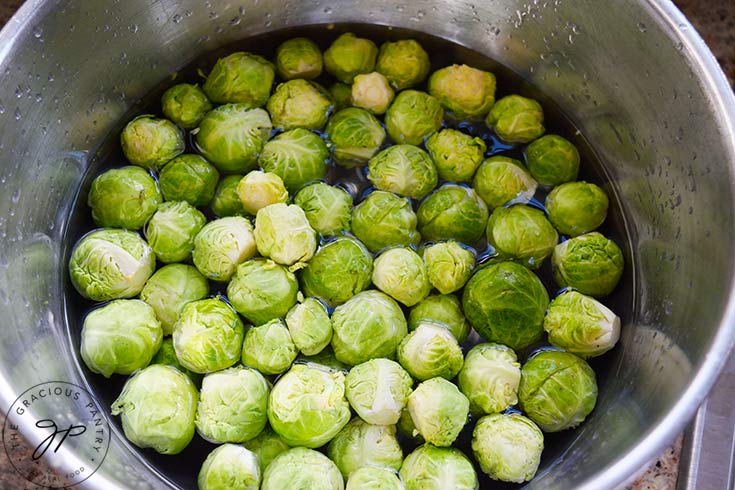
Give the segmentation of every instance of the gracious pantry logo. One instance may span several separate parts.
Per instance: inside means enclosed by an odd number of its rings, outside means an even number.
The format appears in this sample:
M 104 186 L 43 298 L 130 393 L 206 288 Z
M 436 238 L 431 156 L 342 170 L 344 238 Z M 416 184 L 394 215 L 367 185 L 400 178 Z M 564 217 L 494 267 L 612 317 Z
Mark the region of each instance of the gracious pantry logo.
M 59 381 L 52 381 L 34 386 L 23 393 L 12 405 L 6 415 L 2 436 L 7 457 L 17 472 L 30 482 L 46 488 L 62 488 L 78 484 L 89 478 L 99 467 L 105 458 L 110 443 L 110 427 L 97 401 L 83 388 L 75 384 Z

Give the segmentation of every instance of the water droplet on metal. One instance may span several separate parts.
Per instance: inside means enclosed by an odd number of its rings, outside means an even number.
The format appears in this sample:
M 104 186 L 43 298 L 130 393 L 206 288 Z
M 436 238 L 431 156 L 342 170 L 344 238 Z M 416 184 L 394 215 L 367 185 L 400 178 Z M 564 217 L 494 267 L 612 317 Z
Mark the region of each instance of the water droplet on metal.
M 139 30 L 139 26 L 136 24 L 132 24 L 129 28 L 130 31 L 134 33 L 137 33 Z
M 42 28 L 37 26 L 38 27 L 34 27 L 32 32 L 34 37 L 37 38 L 41 38 L 43 34 L 43 32 Z
M 182 19 L 182 17 L 180 14 L 176 14 L 172 17 L 172 21 L 176 24 L 180 23 Z
M 36 102 L 42 102 L 43 98 L 41 94 L 40 93 L 36 93 L 34 98 Z
M 14 117 L 16 121 L 21 119 L 22 117 L 22 115 L 19 109 L 17 108 L 16 108 L 14 113 Z
M 637 27 L 640 32 L 643 33 L 647 32 L 647 26 L 643 23 L 642 22 L 637 24 Z
M 18 203 L 18 202 L 20 199 L 21 194 L 21 190 L 19 189 L 18 189 L 14 191 L 11 197 L 12 204 L 13 203 Z
M 333 11 L 334 10 L 330 7 L 325 7 L 323 10 L 325 14 L 331 14 Z

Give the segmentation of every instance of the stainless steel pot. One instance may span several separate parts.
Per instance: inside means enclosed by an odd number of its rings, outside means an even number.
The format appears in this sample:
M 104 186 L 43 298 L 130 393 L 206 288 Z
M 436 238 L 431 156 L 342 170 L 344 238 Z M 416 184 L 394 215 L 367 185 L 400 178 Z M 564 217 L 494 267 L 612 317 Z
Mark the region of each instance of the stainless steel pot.
M 594 413 L 556 460 L 545 465 L 527 489 L 608 489 L 626 480 L 675 437 L 707 394 L 734 343 L 734 319 L 735 99 L 713 57 L 681 13 L 666 0 L 527 0 L 370 1 L 344 0 L 325 1 L 251 0 L 244 1 L 142 0 L 85 2 L 29 0 L 0 34 L 0 231 L 3 240 L 0 246 L 0 407 L 5 411 L 26 388 L 54 379 L 83 384 L 75 354 L 68 341 L 62 297 L 67 216 L 91 158 L 103 138 L 132 103 L 170 73 L 206 51 L 246 36 L 284 27 L 319 23 L 364 22 L 397 26 L 432 33 L 489 55 L 537 86 L 557 102 L 590 141 L 602 159 L 622 202 L 632 242 L 632 266 L 635 295 L 633 312 L 611 361 L 614 367 Z M 162 488 L 168 485 L 115 434 L 106 459 L 97 473 L 83 484 L 95 488 Z

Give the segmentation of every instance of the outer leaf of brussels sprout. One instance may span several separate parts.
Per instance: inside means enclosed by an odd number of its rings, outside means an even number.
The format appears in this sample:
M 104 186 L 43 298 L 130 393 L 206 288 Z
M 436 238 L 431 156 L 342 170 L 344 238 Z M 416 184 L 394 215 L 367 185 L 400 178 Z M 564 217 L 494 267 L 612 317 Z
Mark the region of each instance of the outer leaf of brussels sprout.
M 193 266 L 182 264 L 170 264 L 162 267 L 154 273 L 146 283 L 140 294 L 140 298 L 151 306 L 155 312 L 156 316 L 161 323 L 164 335 L 171 335 L 175 324 L 178 319 L 185 304 L 189 302 L 203 299 L 209 295 L 209 286 L 205 277 Z
M 437 446 L 450 446 L 456 439 L 467 421 L 469 410 L 469 402 L 454 384 L 441 377 L 437 377 L 422 382 L 409 396 L 408 409 L 417 430 L 427 442 Z
M 245 262 L 239 266 L 227 289 L 227 295 L 234 308 L 241 314 L 256 325 L 261 325 L 275 318 L 283 318 L 296 302 L 298 291 L 298 284 L 294 275 L 284 267 L 268 259 L 254 259 Z
M 377 252 L 384 248 L 395 246 L 417 245 L 421 237 L 416 229 L 417 219 L 409 201 L 386 191 L 374 191 L 353 209 L 351 228 L 356 237 L 360 239 L 370 251 Z
M 416 146 L 403 144 L 404 145 L 393 145 L 382 151 L 370 160 L 368 165 L 369 171 L 368 177 L 378 189 L 393 192 L 400 195 L 417 199 L 422 199 L 437 185 L 438 179 L 436 169 L 429 155 L 424 151 Z
M 206 224 L 195 237 L 192 255 L 194 264 L 201 273 L 210 279 L 217 281 L 229 281 L 238 265 L 245 261 L 254 255 L 256 250 L 255 241 L 252 225 L 246 218 L 233 216 L 217 219 Z
M 352 407 L 359 416 L 368 423 L 378 425 L 393 425 L 397 423 L 403 410 L 406 406 L 413 382 L 409 374 L 396 362 L 383 358 L 377 358 L 355 366 L 348 373 L 346 379 L 346 396 Z
M 155 181 L 146 170 L 136 166 L 127 166 L 122 168 L 108 170 L 96 177 L 92 183 L 88 196 L 87 203 L 92 210 L 92 217 L 96 225 L 103 227 L 115 227 L 136 230 L 142 228 L 155 212 L 158 206 L 163 201 Z
M 327 452 L 328 456 L 338 467 L 344 478 L 348 477 L 351 473 L 360 468 L 370 466 L 379 466 L 393 469 L 397 471 L 400 467 L 403 460 L 403 453 L 396 437 L 396 430 L 394 426 L 387 426 L 371 425 L 356 417 L 349 422 L 332 440 L 329 444 Z
M 325 177 L 327 169 L 328 150 L 323 140 L 316 134 L 300 127 L 280 134 L 265 144 L 258 161 L 259 165 L 266 171 L 278 175 L 283 181 L 289 192 L 295 193 L 311 182 L 320 180 Z
M 428 196 L 419 207 L 417 214 L 419 232 L 424 240 L 442 240 L 453 239 L 470 245 L 478 242 L 484 233 L 488 217 L 488 210 L 485 204 L 471 188 L 447 183 Z

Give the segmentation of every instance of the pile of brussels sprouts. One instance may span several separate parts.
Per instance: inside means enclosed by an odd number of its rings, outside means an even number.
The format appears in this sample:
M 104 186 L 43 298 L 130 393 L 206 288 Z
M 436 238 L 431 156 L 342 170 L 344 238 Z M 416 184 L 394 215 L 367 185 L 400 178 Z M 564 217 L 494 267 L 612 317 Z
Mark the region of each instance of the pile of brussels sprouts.
M 71 281 L 82 296 L 99 303 L 85 318 L 81 335 L 81 356 L 88 369 L 103 376 L 132 375 L 112 407 L 131 443 L 166 454 L 180 453 L 196 434 L 219 446 L 202 462 L 199 489 L 344 489 L 474 489 L 479 486 L 474 462 L 491 478 L 511 482 L 529 481 L 538 469 L 545 433 L 575 428 L 592 412 L 598 395 L 595 374 L 585 359 L 604 354 L 619 338 L 620 319 L 598 300 L 612 292 L 621 277 L 624 259 L 617 244 L 596 231 L 606 218 L 609 198 L 596 184 L 576 181 L 581 157 L 573 144 L 558 135 L 545 135 L 543 107 L 536 101 L 514 94 L 495 100 L 495 75 L 466 65 L 447 66 L 430 73 L 429 56 L 415 40 L 386 41 L 379 49 L 372 41 L 349 33 L 339 36 L 324 53 L 308 38 L 290 39 L 278 47 L 274 62 L 241 51 L 217 60 L 202 86 L 180 82 L 162 95 L 162 118 L 143 114 L 124 126 L 120 143 L 130 165 L 103 171 L 92 183 L 87 200 L 97 227 L 76 243 L 69 264 Z M 488 154 L 486 141 L 461 129 L 482 119 L 505 144 L 524 145 L 525 164 L 508 156 Z M 561 291 L 553 300 L 535 272 L 549 257 L 554 278 Z M 335 170 L 369 182 L 371 192 L 358 192 L 327 177 Z M 461 431 L 471 431 L 471 455 L 453 447 Z M 327 89 L 312 80 L 329 81 L 323 70 L 337 81 Z M 187 131 L 196 150 L 185 154 Z M 549 191 L 544 206 L 531 198 Z M 488 247 L 490 260 L 477 260 Z

